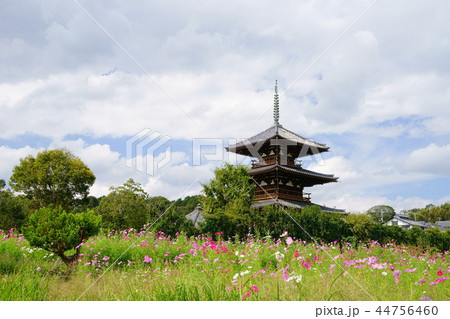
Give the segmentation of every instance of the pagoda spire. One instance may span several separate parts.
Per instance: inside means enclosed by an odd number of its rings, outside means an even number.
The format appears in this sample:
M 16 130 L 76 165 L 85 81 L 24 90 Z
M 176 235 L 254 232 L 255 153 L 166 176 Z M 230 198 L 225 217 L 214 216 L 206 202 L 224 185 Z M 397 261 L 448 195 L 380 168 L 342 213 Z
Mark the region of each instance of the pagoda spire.
M 274 121 L 274 125 L 279 126 L 279 101 L 278 90 L 277 79 L 275 82 L 275 86 L 274 103 L 274 109 L 273 113 Z

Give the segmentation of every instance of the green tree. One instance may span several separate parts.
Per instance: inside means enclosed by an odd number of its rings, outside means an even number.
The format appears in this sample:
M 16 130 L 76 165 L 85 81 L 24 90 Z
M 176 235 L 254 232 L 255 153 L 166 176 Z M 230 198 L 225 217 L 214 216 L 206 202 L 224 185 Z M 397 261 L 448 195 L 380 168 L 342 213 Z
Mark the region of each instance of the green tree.
M 435 206 L 431 204 L 427 205 L 424 209 L 413 209 L 407 212 L 408 216 L 418 221 L 423 221 L 431 223 L 435 223 L 437 221 L 443 221 L 450 220 L 450 203 L 446 203 L 440 206 Z
M 31 204 L 33 208 L 45 207 L 49 205 L 61 206 L 67 210 L 74 208 L 88 195 L 89 189 L 95 181 L 95 177 L 91 170 L 77 157 L 65 149 L 56 149 L 54 150 L 46 150 L 38 153 L 36 157 L 28 156 L 20 160 L 20 164 L 14 167 L 13 172 L 9 183 L 12 189 L 17 192 L 21 192 L 28 198 L 32 200 Z
M 0 224 L 0 229 L 9 229 L 14 228 L 20 230 L 22 226 L 25 222 L 28 214 L 27 203 L 25 199 L 20 197 L 15 196 L 10 190 L 3 190 L 4 185 L 5 185 L 3 180 L 0 180 L 0 186 L 3 181 L 3 187 L 0 187 Z
M 24 229 L 25 238 L 29 241 L 30 245 L 36 247 L 44 249 L 53 253 L 60 257 L 63 262 L 70 268 L 78 259 L 80 252 L 80 245 L 90 237 L 97 234 L 99 230 L 102 217 L 94 215 L 93 211 L 89 210 L 85 212 L 76 214 L 68 213 L 60 206 L 55 210 L 52 206 L 40 208 L 29 217 L 28 225 Z M 76 250 L 72 255 L 65 255 L 69 250 Z
M 371 216 L 374 220 L 375 221 L 379 223 L 384 223 L 392 219 L 395 215 L 395 211 L 392 207 L 385 205 L 378 205 L 369 209 L 366 213 L 367 215 Z
M 374 219 L 372 217 L 365 214 L 350 214 L 346 216 L 345 215 L 345 219 L 348 224 L 350 229 L 354 236 L 363 241 L 367 241 L 370 237 L 371 226 L 372 227 L 374 223 Z
M 256 186 L 250 182 L 251 178 L 248 174 L 248 167 L 240 165 L 236 166 L 228 164 L 221 168 L 217 168 L 214 172 L 215 178 L 208 183 L 203 185 L 203 195 L 200 199 L 200 201 L 205 219 L 204 231 L 211 231 L 220 227 L 223 232 L 227 235 L 237 231 L 235 227 L 240 227 L 243 225 L 248 225 L 250 208 L 252 201 L 252 197 Z
M 120 187 L 111 187 L 110 192 L 107 196 L 102 198 L 99 205 L 96 210 L 97 214 L 102 216 L 103 224 L 106 228 L 119 230 L 131 228 L 139 230 L 149 221 L 149 195 L 142 189 L 141 184 L 137 183 L 132 179 L 130 179 Z

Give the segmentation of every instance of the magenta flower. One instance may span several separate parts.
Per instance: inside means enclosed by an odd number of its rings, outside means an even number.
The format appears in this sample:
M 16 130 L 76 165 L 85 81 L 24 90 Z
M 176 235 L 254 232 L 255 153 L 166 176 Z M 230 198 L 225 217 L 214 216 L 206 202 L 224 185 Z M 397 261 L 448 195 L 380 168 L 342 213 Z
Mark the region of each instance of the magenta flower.
M 431 301 L 433 300 L 429 297 L 425 296 L 423 297 L 421 297 L 420 300 L 423 301 Z
M 442 276 L 443 274 L 442 270 L 440 268 L 437 272 L 438 277 L 439 276 Z
M 144 262 L 149 263 L 153 262 L 152 261 L 152 257 L 151 259 L 150 257 L 146 255 L 145 257 L 144 255 Z
M 299 252 L 300 251 L 296 250 L 294 256 L 295 258 L 299 257 Z
M 416 268 L 410 269 L 406 268 L 405 271 L 405 272 L 412 273 L 416 271 Z
M 252 286 L 251 288 L 254 292 L 258 292 L 259 288 L 256 286 Z

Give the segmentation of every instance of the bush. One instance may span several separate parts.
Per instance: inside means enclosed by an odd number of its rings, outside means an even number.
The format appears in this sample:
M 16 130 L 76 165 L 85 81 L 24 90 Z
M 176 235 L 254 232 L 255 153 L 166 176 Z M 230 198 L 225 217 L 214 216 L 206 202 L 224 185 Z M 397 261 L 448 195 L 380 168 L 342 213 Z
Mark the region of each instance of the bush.
M 50 206 L 38 210 L 30 216 L 28 226 L 24 228 L 24 232 L 25 238 L 29 241 L 30 245 L 36 247 L 44 249 L 53 253 L 60 257 L 65 264 L 69 265 L 76 261 L 80 252 L 80 245 L 90 237 L 97 234 L 99 231 L 101 221 L 101 217 L 95 216 L 93 212 L 88 210 L 84 213 L 73 214 L 65 212 L 61 206 L 57 210 Z M 64 253 L 71 250 L 75 250 L 74 254 L 68 256 Z

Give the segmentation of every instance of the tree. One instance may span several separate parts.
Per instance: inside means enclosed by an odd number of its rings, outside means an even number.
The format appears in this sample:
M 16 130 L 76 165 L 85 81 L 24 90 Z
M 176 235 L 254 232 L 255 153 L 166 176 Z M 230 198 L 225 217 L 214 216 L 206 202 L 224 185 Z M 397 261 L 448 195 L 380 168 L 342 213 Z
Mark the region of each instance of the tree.
M 201 228 L 205 231 L 211 231 L 219 229 L 227 236 L 237 232 L 239 228 L 248 227 L 249 223 L 249 215 L 252 197 L 256 186 L 250 182 L 251 178 L 247 174 L 248 168 L 242 165 L 234 166 L 230 164 L 226 164 L 223 168 L 217 168 L 214 173 L 215 177 L 207 184 L 203 184 L 203 195 L 200 199 L 201 204 L 205 218 L 205 225 Z
M 0 229 L 9 229 L 14 228 L 20 230 L 23 224 L 25 223 L 28 212 L 26 200 L 20 197 L 16 197 L 10 190 L 4 190 L 0 187 Z M 0 180 L 0 186 L 3 181 L 3 186 L 5 185 L 3 180 Z
M 80 244 L 85 242 L 88 238 L 98 233 L 101 221 L 101 217 L 94 215 L 93 211 L 89 210 L 85 212 L 76 214 L 68 213 L 60 206 L 56 210 L 52 206 L 40 208 L 29 217 L 28 226 L 24 228 L 24 234 L 30 245 L 36 247 L 44 249 L 53 253 L 60 257 L 63 262 L 70 268 L 77 260 L 79 256 L 81 247 Z M 75 249 L 75 254 L 67 256 L 65 252 Z
M 119 230 L 131 228 L 139 230 L 149 221 L 149 195 L 142 189 L 141 184 L 137 183 L 132 179 L 130 179 L 120 187 L 111 187 L 110 192 L 107 196 L 102 198 L 99 205 L 96 210 L 97 214 L 102 216 L 103 224 L 107 228 Z
M 418 221 L 423 221 L 431 223 L 435 223 L 437 221 L 443 221 L 450 220 L 450 203 L 446 203 L 439 206 L 435 206 L 431 204 L 427 205 L 424 209 L 413 209 L 407 212 L 408 216 Z
M 247 210 L 251 204 L 251 200 L 255 188 L 254 184 L 250 183 L 251 178 L 248 174 L 248 168 L 242 165 L 234 166 L 230 164 L 225 164 L 224 168 L 217 168 L 214 172 L 215 178 L 211 180 L 208 184 L 203 184 L 203 197 L 200 198 L 200 202 L 204 211 L 208 213 L 213 213 L 216 209 L 235 208 L 240 207 Z
M 95 181 L 95 177 L 91 170 L 77 157 L 65 149 L 57 149 L 53 150 L 46 150 L 39 153 L 34 157 L 30 155 L 20 160 L 20 164 L 14 167 L 13 172 L 9 184 L 14 191 L 23 193 L 27 198 L 31 199 L 33 208 L 45 207 L 49 205 L 61 206 L 67 210 L 69 210 L 76 206 L 88 195 L 89 189 Z
M 363 241 L 367 241 L 370 237 L 370 230 L 374 223 L 374 219 L 371 216 L 363 214 L 350 214 L 346 216 L 345 215 L 345 219 L 348 224 L 350 229 L 354 236 Z
M 371 216 L 374 220 L 375 221 L 379 223 L 384 223 L 392 219 L 395 215 L 395 211 L 392 207 L 385 205 L 378 205 L 369 209 L 366 213 L 367 215 Z

